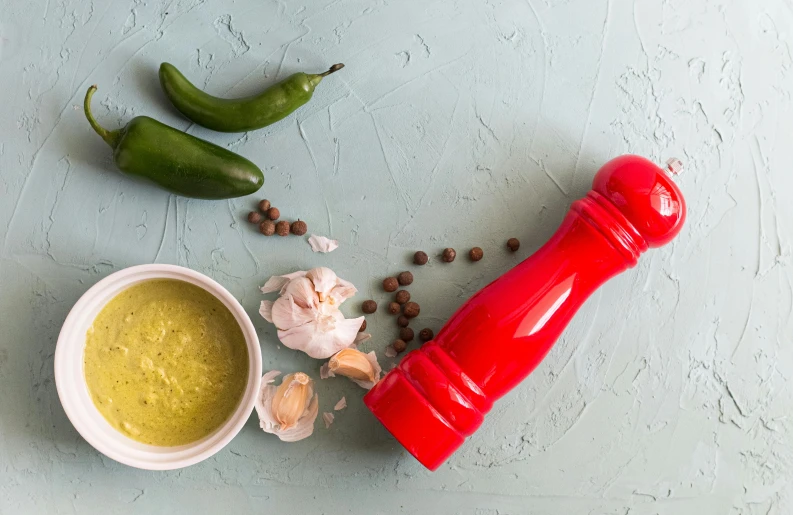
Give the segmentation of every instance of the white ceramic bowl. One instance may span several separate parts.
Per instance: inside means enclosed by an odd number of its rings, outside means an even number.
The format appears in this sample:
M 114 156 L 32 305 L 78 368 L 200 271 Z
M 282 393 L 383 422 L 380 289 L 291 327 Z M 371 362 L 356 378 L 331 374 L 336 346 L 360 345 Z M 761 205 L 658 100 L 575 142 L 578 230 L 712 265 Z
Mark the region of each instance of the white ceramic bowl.
M 239 302 L 222 286 L 205 275 L 180 266 L 153 264 L 130 267 L 119 271 L 98 282 L 79 299 L 70 312 L 60 332 L 54 359 L 55 379 L 59 397 L 67 416 L 82 437 L 96 449 L 110 458 L 127 465 L 148 470 L 168 470 L 189 466 L 208 458 L 223 448 L 241 429 L 249 417 L 260 388 L 262 372 L 261 352 L 254 326 Z M 248 382 L 241 402 L 229 419 L 214 433 L 194 443 L 173 447 L 163 447 L 144 444 L 129 438 L 111 426 L 94 406 L 84 378 L 83 356 L 87 330 L 106 303 L 123 290 L 133 285 L 149 279 L 177 279 L 199 286 L 219 299 L 235 317 L 243 332 L 247 345 L 249 359 Z

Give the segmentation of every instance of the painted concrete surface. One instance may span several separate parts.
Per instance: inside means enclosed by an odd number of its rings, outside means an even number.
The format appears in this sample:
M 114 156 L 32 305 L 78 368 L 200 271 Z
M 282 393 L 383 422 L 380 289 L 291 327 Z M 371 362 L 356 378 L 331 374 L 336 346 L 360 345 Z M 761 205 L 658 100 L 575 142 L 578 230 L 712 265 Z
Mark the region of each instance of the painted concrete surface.
M 793 390 L 791 235 L 793 212 L 791 83 L 793 5 L 787 0 L 626 0 L 422 1 L 0 0 L 0 439 L 0 513 L 359 513 L 779 515 L 793 513 Z M 406 268 L 412 251 L 482 246 L 484 260 L 418 268 L 412 291 L 423 307 L 420 324 L 438 328 L 464 299 L 544 243 L 603 162 L 626 151 L 661 161 L 677 155 L 688 167 L 679 182 L 689 200 L 690 222 L 673 245 L 647 253 L 638 267 L 611 281 L 587 303 L 538 371 L 497 405 L 479 432 L 438 472 L 428 473 L 393 441 L 360 404 L 363 391 L 344 379 L 319 383 L 322 412 L 345 394 L 350 406 L 300 444 L 284 444 L 260 431 L 253 417 L 235 440 L 213 459 L 181 471 L 156 474 L 120 466 L 97 453 L 76 434 L 59 405 L 53 381 L 53 351 L 60 326 L 75 299 L 100 278 L 129 265 L 156 262 L 181 264 L 209 274 L 230 289 L 249 311 L 260 333 L 265 369 L 304 370 L 318 377 L 318 362 L 278 345 L 273 328 L 258 316 L 259 286 L 271 275 L 325 264 L 360 287 L 359 299 L 381 296 L 376 285 L 385 276 Z M 227 147 L 259 163 L 267 175 L 261 196 L 211 203 L 178 198 L 114 172 L 109 149 L 88 127 L 80 107 L 86 87 L 98 83 L 94 113 L 110 128 L 143 113 Z M 192 126 L 168 106 L 157 84 L 156 69 L 166 59 L 214 94 L 247 95 L 297 70 L 321 71 L 336 61 L 348 66 L 322 84 L 311 103 L 277 125 L 253 133 L 221 135 Z M 339 239 L 342 248 L 323 257 L 298 238 L 265 239 L 242 220 L 247 210 L 265 195 L 288 217 L 307 220 L 312 231 Z M 380 353 L 394 336 L 393 320 L 380 313 L 368 320 L 374 336 L 369 346 Z M 511 235 L 524 243 L 517 257 L 501 249 Z

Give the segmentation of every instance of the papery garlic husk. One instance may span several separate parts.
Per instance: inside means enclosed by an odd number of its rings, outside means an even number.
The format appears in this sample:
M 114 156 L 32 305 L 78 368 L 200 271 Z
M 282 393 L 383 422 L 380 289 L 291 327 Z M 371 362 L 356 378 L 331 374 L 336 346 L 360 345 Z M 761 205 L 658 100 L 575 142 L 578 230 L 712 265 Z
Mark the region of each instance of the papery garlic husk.
M 330 268 L 320 267 L 304 272 L 299 272 L 270 278 L 262 289 L 264 293 L 279 291 L 281 296 L 275 301 L 263 301 L 260 308 L 261 315 L 267 320 L 275 324 L 278 329 L 278 337 L 287 347 L 305 352 L 310 356 L 317 359 L 327 358 L 354 343 L 364 316 L 353 319 L 346 319 L 339 309 L 341 304 L 356 293 L 357 289 L 349 282 L 339 278 Z
M 348 348 L 340 351 L 333 356 L 321 369 L 321 376 L 330 377 L 337 375 L 341 375 L 347 377 L 363 388 L 370 389 L 380 380 L 381 368 L 377 361 L 376 355 L 374 351 L 366 354 L 356 349 Z
M 266 432 L 274 434 L 283 441 L 292 442 L 304 439 L 313 433 L 314 423 L 318 414 L 318 396 L 314 391 L 314 381 L 304 373 L 300 372 L 286 375 L 278 387 L 271 384 L 282 373 L 278 371 L 272 371 L 265 374 L 262 378 L 262 387 L 254 405 L 260 420 L 260 427 Z

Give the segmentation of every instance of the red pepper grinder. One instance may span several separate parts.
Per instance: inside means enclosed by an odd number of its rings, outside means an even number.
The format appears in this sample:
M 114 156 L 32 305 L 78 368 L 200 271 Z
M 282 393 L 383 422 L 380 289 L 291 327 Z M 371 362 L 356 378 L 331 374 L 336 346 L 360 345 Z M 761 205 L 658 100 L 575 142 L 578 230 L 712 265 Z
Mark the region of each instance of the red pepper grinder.
M 493 404 L 532 372 L 550 350 L 583 302 L 606 280 L 635 265 L 640 255 L 649 248 L 662 246 L 674 238 L 682 228 L 687 213 L 682 193 L 670 178 L 682 169 L 680 161 L 670 158 L 665 171 L 643 157 L 626 155 L 608 162 L 595 176 L 592 188 L 585 197 L 573 203 L 568 214 L 552 238 L 534 254 L 470 298 L 449 320 L 434 340 L 411 352 L 364 397 L 365 404 L 402 445 L 427 468 L 435 471 L 478 428 Z

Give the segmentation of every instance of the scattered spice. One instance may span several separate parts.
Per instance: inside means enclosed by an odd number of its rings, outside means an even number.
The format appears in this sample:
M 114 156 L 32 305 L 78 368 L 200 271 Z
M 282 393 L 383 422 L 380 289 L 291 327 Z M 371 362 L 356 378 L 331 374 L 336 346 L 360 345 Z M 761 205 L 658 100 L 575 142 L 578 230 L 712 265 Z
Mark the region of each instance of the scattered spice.
M 472 261 L 477 262 L 482 259 L 483 255 L 483 250 L 479 247 L 473 247 L 469 252 L 469 257 Z
M 397 279 L 399 285 L 406 286 L 412 284 L 414 279 L 412 273 L 408 271 L 405 271 L 398 274 Z
M 433 339 L 434 337 L 434 332 L 429 328 L 423 328 L 419 333 L 419 339 L 423 342 L 427 342 Z
M 258 203 L 258 207 L 261 212 L 265 213 L 270 209 L 271 205 L 270 201 L 266 199 L 263 199 Z
M 510 238 L 507 242 L 507 246 L 510 251 L 515 252 L 519 250 L 520 244 L 519 240 L 516 238 Z
M 420 311 L 420 305 L 415 302 L 410 301 L 405 304 L 403 314 L 408 318 L 413 318 L 419 315 Z
M 276 229 L 276 225 L 273 221 L 269 220 L 265 220 L 260 223 L 259 228 L 261 233 L 266 236 L 271 236 L 275 233 Z
M 407 344 L 404 340 L 398 339 L 394 341 L 392 345 L 394 350 L 398 353 L 404 352 L 407 348 Z
M 415 335 L 413 329 L 409 328 L 410 327 L 406 327 L 401 329 L 400 328 L 399 337 L 400 339 L 406 342 L 411 342 L 414 338 Z
M 428 260 L 428 256 L 425 252 L 421 251 L 417 251 L 414 255 L 414 259 L 413 260 L 414 264 L 422 266 L 423 265 L 427 264 Z
M 288 236 L 290 231 L 290 226 L 289 222 L 285 221 L 280 221 L 275 224 L 275 228 L 276 232 L 279 236 Z M 270 208 L 273 209 L 275 208 Z
M 280 217 L 280 213 L 279 209 L 275 207 L 271 207 L 266 211 L 267 217 L 274 221 L 279 219 Z
M 305 235 L 307 231 L 307 223 L 301 220 L 297 220 L 291 224 L 290 229 L 292 234 L 299 236 Z
M 247 218 L 248 222 L 252 223 L 253 224 L 257 224 L 261 222 L 262 220 L 262 216 L 259 212 L 255 211 L 251 211 L 248 215 Z
M 397 279 L 393 277 L 389 277 L 383 280 L 383 287 L 386 292 L 393 292 L 398 289 L 399 283 Z
M 410 300 L 410 293 L 406 290 L 400 290 L 396 292 L 395 298 L 396 302 L 400 304 L 404 304 Z
M 447 248 L 443 251 L 442 256 L 442 258 L 444 262 L 449 263 L 453 262 L 455 260 L 456 256 L 456 251 L 452 248 Z
M 361 332 L 365 331 L 367 327 L 367 323 L 365 319 L 362 323 L 360 329 L 359 327 L 359 332 Z
M 369 314 L 375 313 L 377 309 L 377 303 L 373 300 L 367 300 L 362 303 L 362 304 L 361 308 L 364 313 Z
M 406 327 L 409 325 L 410 321 L 406 316 L 402 315 L 398 317 L 397 322 L 398 326 L 401 327 Z
M 387 307 L 388 312 L 393 315 L 399 314 L 401 312 L 402 308 L 402 307 L 399 303 L 395 302 L 391 302 Z

